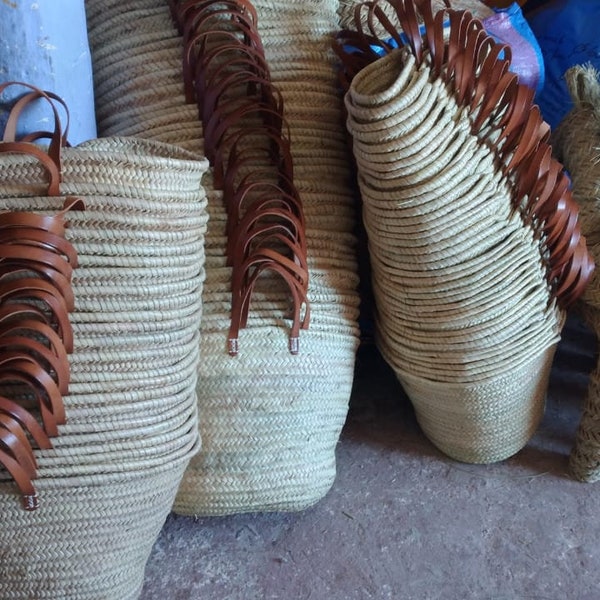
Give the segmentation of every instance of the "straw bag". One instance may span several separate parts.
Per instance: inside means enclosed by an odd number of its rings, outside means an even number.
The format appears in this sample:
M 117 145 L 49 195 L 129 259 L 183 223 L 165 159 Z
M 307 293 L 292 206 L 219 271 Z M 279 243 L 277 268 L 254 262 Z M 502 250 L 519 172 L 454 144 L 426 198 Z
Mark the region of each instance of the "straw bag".
M 353 197 L 332 54 L 326 34 L 334 30 L 336 3 L 319 2 L 312 10 L 327 27 L 304 28 L 308 18 L 303 3 L 230 3 L 170 2 L 173 15 L 184 5 L 199 28 L 182 25 L 179 33 L 163 0 L 137 0 L 124 11 L 122 4 L 113 0 L 87 0 L 87 7 L 100 133 L 144 136 L 174 142 L 200 154 L 213 152 L 213 167 L 205 179 L 210 217 L 206 239 L 206 281 L 204 285 L 198 393 L 202 447 L 186 473 L 173 509 L 184 514 L 222 514 L 260 510 L 299 510 L 319 500 L 331 487 L 335 474 L 335 447 L 347 413 L 358 337 L 358 306 Z M 270 242 L 277 239 L 294 252 L 309 280 L 291 284 L 282 274 L 265 271 L 254 282 L 240 330 L 237 356 L 229 356 L 234 265 L 228 250 L 248 239 L 232 222 L 222 166 L 230 174 L 237 172 L 235 183 L 248 171 L 281 180 L 287 188 L 279 191 L 273 185 L 263 198 L 275 199 L 286 215 L 276 210 L 279 230 L 288 241 L 275 237 L 265 240 L 271 253 L 283 248 Z M 259 111 L 244 121 L 233 116 L 226 131 L 237 137 L 237 160 L 230 156 L 228 142 L 211 144 L 222 137 L 206 135 L 202 100 L 209 96 L 218 108 L 212 127 L 223 121 L 236 97 L 246 104 L 256 99 L 251 89 L 247 95 L 241 70 L 254 68 L 254 82 L 279 101 L 262 107 L 282 125 L 266 128 Z M 292 344 L 290 353 L 290 334 L 298 324 L 293 289 L 304 299 L 302 315 L 309 306 L 310 316 Z M 285 48 L 273 37 L 278 32 L 293 32 L 294 57 L 276 54 Z M 216 70 L 220 59 L 229 60 L 234 53 L 239 56 L 238 71 Z M 246 32 L 253 45 L 249 50 L 239 42 L 244 36 L 224 34 L 221 19 L 235 32 Z M 187 44 L 194 35 L 200 45 L 204 31 L 206 61 Z M 263 149 L 273 142 L 275 164 Z M 228 46 L 217 56 L 224 37 Z M 232 84 L 224 87 L 226 71 Z M 247 223 L 261 223 L 249 217 Z
M 195 387 L 197 373 L 202 284 L 204 277 L 203 235 L 206 225 L 206 199 L 200 183 L 208 163 L 168 144 L 112 137 L 61 149 L 62 132 L 57 123 L 47 155 L 26 142 L 0 144 L 0 202 L 3 212 L 0 222 L 24 211 L 46 221 L 62 207 L 62 197 L 82 199 L 86 210 L 69 210 L 61 219 L 66 222 L 64 238 L 76 250 L 78 264 L 72 275 L 73 307 L 68 328 L 65 319 L 55 324 L 53 304 L 30 291 L 21 296 L 39 313 L 27 319 L 47 323 L 63 340 L 65 331 L 72 331 L 72 352 L 68 357 L 70 380 L 63 396 L 64 419 L 58 410 L 43 419 L 44 427 L 56 417 L 58 435 L 33 452 L 37 469 L 32 478 L 39 500 L 38 509 L 28 513 L 19 505 L 19 490 L 9 472 L 0 468 L 0 504 L 3 522 L 0 531 L 0 596 L 4 599 L 134 599 L 141 590 L 146 559 L 171 507 L 185 468 L 198 447 Z M 36 414 L 27 397 L 12 394 L 11 398 Z M 2 380 L 0 395 L 7 396 L 13 390 Z M 27 97 L 51 100 L 52 96 L 34 92 Z M 53 273 L 38 267 L 41 281 Z M 15 325 L 25 336 L 27 331 L 22 320 Z M 41 284 L 31 283 L 34 292 Z
M 571 176 L 573 194 L 581 207 L 581 227 L 586 236 L 592 254 L 596 261 L 600 260 L 600 166 L 598 160 L 600 144 L 600 80 L 598 72 L 590 65 L 573 67 L 566 72 L 565 78 L 574 106 L 554 132 L 553 139 L 557 154 L 564 163 Z M 594 482 L 600 480 L 600 430 L 598 424 L 600 420 L 600 365 L 591 374 L 585 404 L 570 462 L 570 470 L 573 476 L 582 481 Z M 581 299 L 581 306 L 585 319 L 598 336 L 600 329 L 600 281 L 597 274 L 591 280 Z
M 494 42 L 468 12 L 447 10 L 432 14 L 429 3 L 422 3 L 420 15 L 413 1 L 364 3 L 356 14 L 356 30 L 340 33 L 337 48 L 345 66 L 343 80 L 350 82 L 346 103 L 371 258 L 373 286 L 376 301 L 378 345 L 408 393 L 425 434 L 447 455 L 465 462 L 495 462 L 511 456 L 526 444 L 541 418 L 552 358 L 564 319 L 563 309 L 581 293 L 593 268 L 577 223 L 577 210 L 567 188 L 567 179 L 546 141 L 549 129 L 532 103 L 533 92 L 517 83 L 515 75 L 508 73 L 508 48 Z M 396 51 L 372 33 L 382 29 L 402 47 Z M 449 21 L 449 37 L 444 36 L 445 21 Z

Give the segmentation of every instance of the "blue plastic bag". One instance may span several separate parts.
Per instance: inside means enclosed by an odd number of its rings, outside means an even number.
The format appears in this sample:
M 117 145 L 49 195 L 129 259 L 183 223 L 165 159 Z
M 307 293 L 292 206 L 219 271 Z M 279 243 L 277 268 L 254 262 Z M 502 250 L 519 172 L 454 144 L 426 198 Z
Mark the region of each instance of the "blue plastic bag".
M 527 19 L 541 49 L 545 64 L 545 85 L 535 98 L 539 105 L 544 118 L 552 127 L 556 127 L 573 106 L 564 78 L 565 72 L 574 65 L 590 63 L 600 69 L 600 2 L 596 0 L 554 0 L 527 14 Z
M 485 30 L 498 41 L 510 46 L 512 52 L 511 71 L 517 74 L 520 83 L 532 88 L 538 93 L 543 89 L 545 78 L 544 62 L 541 50 L 537 40 L 522 12 L 520 5 L 516 2 L 503 9 L 495 9 L 495 14 L 482 20 Z

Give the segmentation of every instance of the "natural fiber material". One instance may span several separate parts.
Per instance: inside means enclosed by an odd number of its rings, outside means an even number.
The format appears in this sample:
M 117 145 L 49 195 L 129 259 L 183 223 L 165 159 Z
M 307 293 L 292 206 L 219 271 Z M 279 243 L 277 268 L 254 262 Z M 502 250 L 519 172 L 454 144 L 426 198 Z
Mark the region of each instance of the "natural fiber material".
M 496 462 L 518 452 L 531 438 L 543 414 L 548 381 L 555 347 L 551 345 L 547 350 L 535 356 L 511 372 L 498 374 L 481 381 L 460 384 L 434 381 L 417 377 L 408 371 L 399 375 L 405 390 L 413 402 L 419 424 L 429 439 L 444 453 L 468 463 Z
M 279 329 L 279 339 L 271 340 L 275 331 L 271 319 L 255 319 L 244 333 L 245 342 L 253 351 L 241 353 L 235 360 L 216 350 L 223 345 L 218 319 L 205 318 L 206 327 L 214 328 L 215 333 L 203 333 L 204 343 L 214 351 L 203 361 L 201 407 L 208 420 L 201 426 L 205 450 L 193 460 L 184 478 L 175 507 L 178 512 L 185 514 L 226 514 L 249 510 L 300 510 L 313 503 L 328 491 L 335 477 L 335 448 L 346 413 L 351 382 L 347 372 L 353 368 L 355 350 L 354 331 L 347 325 L 350 315 L 326 327 L 326 322 L 310 329 L 303 337 L 302 360 L 296 360 L 281 343 L 276 347 L 274 342 L 285 342 L 285 332 Z
M 593 483 L 600 480 L 600 363 L 597 363 L 595 368 L 590 374 L 587 392 L 584 402 L 582 414 L 576 436 L 575 443 L 570 455 L 569 466 L 570 474 L 579 481 Z M 587 322 L 598 336 L 600 329 L 600 310 L 588 304 L 584 309 L 584 313 Z
M 570 68 L 565 75 L 574 106 L 553 134 L 557 154 L 561 157 L 572 178 L 573 194 L 581 206 L 581 226 L 596 262 L 600 260 L 600 74 L 590 65 Z M 578 480 L 592 482 L 600 480 L 600 382 L 600 365 L 591 374 L 582 415 L 570 461 L 570 473 Z M 583 313 L 588 323 L 598 336 L 600 332 L 600 280 L 596 273 L 582 297 Z
M 119 475 L 107 475 L 84 479 L 71 477 L 52 488 L 46 486 L 50 479 L 40 479 L 37 486 L 44 499 L 44 507 L 34 514 L 15 509 L 15 499 L 5 493 L 0 494 L 3 522 L 0 546 L 2 553 L 0 589 L 4 600 L 28 600 L 32 598 L 43 600 L 93 600 L 102 599 L 136 600 L 141 592 L 146 561 L 171 506 L 177 487 L 189 458 L 177 462 L 170 462 L 167 468 L 156 468 Z M 4 491 L 8 486 L 0 484 L 0 490 Z
M 210 172 L 204 179 L 210 217 L 206 239 L 206 280 L 204 285 L 198 394 L 202 451 L 187 470 L 174 509 L 185 514 L 223 514 L 262 510 L 300 510 L 318 501 L 330 489 L 335 473 L 335 446 L 345 419 L 352 383 L 355 352 L 358 340 L 358 309 L 354 197 L 339 95 L 335 82 L 335 59 L 329 47 L 331 33 L 337 28 L 336 1 L 311 3 L 256 3 L 259 27 L 273 83 L 282 91 L 289 129 L 295 184 L 299 192 L 305 214 L 309 273 L 310 329 L 302 331 L 299 355 L 291 356 L 286 348 L 289 296 L 278 278 L 262 276 L 252 297 L 248 325 L 240 333 L 240 351 L 237 357 L 228 356 L 226 343 L 231 307 L 231 269 L 226 260 L 227 218 L 222 191 L 216 189 Z M 104 97 L 98 100 L 99 131 L 149 137 L 173 142 L 200 154 L 205 143 L 196 105 L 185 103 L 181 73 L 182 39 L 178 36 L 163 0 L 139 0 L 125 12 L 121 3 L 107 0 L 87 0 L 94 73 L 99 75 Z M 158 10 L 162 7 L 162 21 L 154 32 L 129 30 L 130 55 L 117 68 L 122 71 L 128 63 L 136 73 L 147 59 L 136 49 L 144 47 L 146 33 L 149 40 L 176 40 L 180 47 L 176 52 L 165 47 L 151 85 L 146 78 L 130 87 L 112 65 L 110 46 L 121 48 L 121 42 L 102 28 L 105 20 L 134 24 L 137 10 Z M 304 8 L 319 18 L 308 23 Z M 181 83 L 177 89 L 170 84 L 177 77 Z M 176 74 L 171 60 L 178 60 L 179 68 Z M 285 45 L 277 35 L 285 30 Z
M 62 150 L 62 194 L 83 198 L 86 210 L 69 212 L 67 236 L 79 252 L 79 266 L 73 280 L 75 308 L 71 316 L 74 336 L 69 393 L 64 399 L 67 420 L 51 450 L 37 450 L 39 509 L 28 515 L 21 510 L 15 486 L 0 473 L 0 501 L 4 521 L 0 533 L 0 597 L 10 599 L 134 599 L 139 595 L 146 559 L 171 506 L 184 470 L 199 445 L 195 388 L 197 376 L 206 221 L 206 197 L 200 183 L 208 163 L 178 148 L 161 143 L 109 137 Z M 44 192 L 46 172 L 28 157 L 1 154 L 0 203 L 2 210 L 25 210 L 45 214 L 55 210 L 60 198 L 30 195 L 32 191 Z
M 500 50 L 469 14 L 448 10 L 449 36 L 445 32 L 441 13 L 435 19 L 427 2 L 417 10 L 415 3 L 364 3 L 354 22 L 359 33 L 341 32 L 339 52 L 350 87 L 346 96 L 347 123 L 356 162 L 372 265 L 373 289 L 377 306 L 377 343 L 410 397 L 426 435 L 449 456 L 467 462 L 494 462 L 511 456 L 527 442 L 541 418 L 549 370 L 564 317 L 552 297 L 564 306 L 581 292 L 592 267 L 577 226 L 577 209 L 569 196 L 564 199 L 565 219 L 572 223 L 568 232 L 557 225 L 551 210 L 563 211 L 557 196 L 567 193 L 559 165 L 547 166 L 538 156 L 551 153 L 545 142 L 547 128 L 533 109 L 529 113 L 524 107 L 531 98 L 531 92 L 493 74 L 509 66 L 497 58 Z M 403 28 L 408 45 L 396 51 L 372 36 L 379 26 L 391 37 Z M 571 234 L 570 248 L 579 250 L 561 256 L 563 246 L 548 241 Z M 544 190 L 525 192 L 536 180 L 536 176 L 547 184 Z M 534 145 L 526 131 L 539 137 Z M 377 60 L 376 46 L 386 55 Z M 546 200 L 550 208 L 539 213 Z

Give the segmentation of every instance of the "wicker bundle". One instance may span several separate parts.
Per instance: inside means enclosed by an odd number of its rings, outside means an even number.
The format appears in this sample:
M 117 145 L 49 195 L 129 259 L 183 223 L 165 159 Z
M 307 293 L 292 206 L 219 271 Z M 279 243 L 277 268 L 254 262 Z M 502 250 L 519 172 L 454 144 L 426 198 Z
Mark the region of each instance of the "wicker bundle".
M 600 260 L 600 83 L 599 73 L 591 66 L 574 66 L 564 74 L 574 106 L 555 131 L 553 137 L 556 152 L 571 175 L 573 195 L 581 206 L 581 226 L 596 262 Z M 570 469 L 573 476 L 582 481 L 594 482 L 600 480 L 600 365 L 591 374 L 585 404 L 570 462 Z M 591 280 L 583 296 L 581 304 L 585 318 L 598 336 L 600 329 L 600 280 L 596 274 Z
M 16 499 L 17 487 L 0 470 L 0 504 L 3 516 L 0 538 L 1 569 L 0 596 L 8 600 L 36 598 L 62 599 L 137 598 L 142 585 L 145 563 L 171 506 L 186 465 L 199 447 L 195 390 L 197 373 L 204 253 L 203 235 L 207 223 L 206 198 L 200 183 L 208 163 L 181 149 L 161 143 L 109 137 L 63 150 L 55 168 L 33 156 L 14 154 L 14 144 L 0 145 L 1 179 L 0 205 L 6 216 L 22 210 L 42 216 L 55 214 L 60 199 L 44 195 L 49 184 L 62 196 L 82 198 L 86 210 L 71 210 L 66 216 L 65 238 L 78 252 L 78 267 L 71 276 L 74 305 L 70 320 L 73 337 L 68 394 L 63 397 L 66 417 L 50 447 L 36 449 L 37 475 L 35 482 L 41 506 L 33 512 L 24 512 Z M 50 144 L 60 147 L 60 128 Z
M 533 93 L 517 83 L 501 53 L 509 50 L 486 35 L 480 22 L 464 11 L 441 11 L 434 16 L 428 3 L 423 3 L 420 16 L 412 1 L 365 3 L 356 16 L 356 31 L 341 33 L 339 51 L 345 65 L 345 81 L 352 81 L 345 100 L 370 247 L 377 312 L 379 346 L 411 398 L 424 433 L 446 454 L 466 462 L 494 462 L 512 455 L 528 441 L 541 418 L 552 357 L 564 318 L 562 309 L 580 294 L 593 268 L 577 223 L 577 214 L 561 165 L 549 157 L 548 128 L 531 102 Z M 377 23 L 402 47 L 399 31 L 404 31 L 409 45 L 395 51 L 384 41 L 363 30 L 362 22 Z M 444 35 L 444 21 L 449 20 L 449 40 Z M 420 34 L 419 21 L 424 23 L 425 33 Z
M 282 93 L 284 118 L 290 128 L 283 127 L 293 165 L 293 184 L 302 203 L 309 275 L 307 297 L 310 307 L 310 328 L 301 332 L 298 355 L 287 349 L 293 305 L 289 284 L 281 277 L 265 273 L 255 281 L 245 327 L 240 331 L 238 356 L 228 355 L 227 339 L 231 324 L 232 290 L 232 266 L 227 250 L 232 238 L 218 163 L 205 178 L 210 218 L 206 241 L 206 262 L 198 394 L 203 449 L 187 470 L 174 510 L 187 514 L 222 514 L 258 510 L 299 510 L 319 500 L 331 486 L 335 475 L 335 449 L 348 407 L 358 335 L 357 324 L 358 310 L 353 201 L 344 132 L 340 121 L 340 100 L 335 87 L 335 67 L 327 36 L 336 28 L 336 3 L 319 3 L 316 11 L 325 14 L 320 29 L 304 28 L 304 3 L 275 6 L 270 3 L 255 4 L 258 26 L 271 82 Z M 96 99 L 100 133 L 146 136 L 174 142 L 202 154 L 206 143 L 196 97 L 186 98 L 185 82 L 195 82 L 182 69 L 184 37 L 178 33 L 162 0 L 137 0 L 124 11 L 122 3 L 105 0 L 87 0 L 88 18 L 97 93 Z M 294 57 L 286 62 L 276 58 L 275 21 L 265 30 L 260 23 L 273 12 L 286 32 L 293 22 Z M 254 12 L 249 3 L 215 2 L 213 10 L 245 10 Z M 164 46 L 151 66 L 143 51 L 159 41 Z M 129 50 L 120 54 L 122 34 L 128 37 Z M 211 45 L 219 43 L 217 35 L 207 38 Z M 199 2 L 195 3 L 199 12 L 207 3 Z M 240 50 L 239 39 L 229 41 Z M 261 170 L 274 165 L 261 162 Z M 283 149 L 278 133 L 276 147 Z M 227 89 L 233 95 L 239 85 Z M 116 66 L 112 56 L 120 56 Z

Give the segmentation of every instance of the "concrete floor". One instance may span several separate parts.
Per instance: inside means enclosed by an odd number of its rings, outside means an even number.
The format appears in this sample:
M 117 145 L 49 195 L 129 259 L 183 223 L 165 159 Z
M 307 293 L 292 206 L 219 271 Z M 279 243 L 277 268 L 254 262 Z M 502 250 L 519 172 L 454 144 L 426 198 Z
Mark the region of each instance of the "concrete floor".
M 330 494 L 313 508 L 298 514 L 259 514 L 197 519 L 170 516 L 149 560 L 142 600 L 436 600 L 598 600 L 600 596 L 600 485 L 574 482 L 565 472 L 586 388 L 586 375 L 595 363 L 595 339 L 577 320 L 571 319 L 563 336 L 553 372 L 546 415 L 534 439 L 517 455 L 499 464 L 484 466 L 463 465 L 443 456 L 425 439 L 397 382 L 372 345 L 364 345 L 359 352 L 351 409 L 338 449 L 338 477 Z

